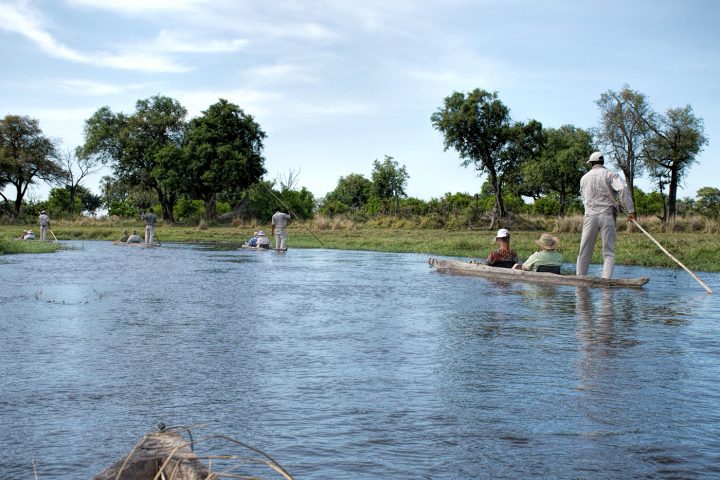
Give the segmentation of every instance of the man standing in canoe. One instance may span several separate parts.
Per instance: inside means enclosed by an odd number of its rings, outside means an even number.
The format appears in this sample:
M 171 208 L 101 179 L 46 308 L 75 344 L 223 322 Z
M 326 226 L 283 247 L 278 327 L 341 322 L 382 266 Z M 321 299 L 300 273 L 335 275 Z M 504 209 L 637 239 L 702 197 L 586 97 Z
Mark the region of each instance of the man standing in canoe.
M 281 211 L 281 207 L 278 207 L 276 213 L 272 217 L 271 223 L 272 225 L 272 230 L 271 234 L 274 235 L 275 241 L 275 249 L 286 249 L 286 224 L 291 218 L 291 216 Z
M 635 210 L 631 194 L 618 174 L 610 171 L 604 167 L 604 158 L 601 152 L 592 152 L 587 163 L 591 164 L 591 169 L 582 178 L 580 182 L 580 191 L 585 209 L 582 233 L 576 267 L 576 275 L 587 275 L 588 270 L 598 233 L 600 234 L 602 243 L 603 267 L 602 278 L 612 278 L 615 262 L 614 250 L 616 235 L 617 198 L 627 214 L 628 221 L 635 221 Z
M 147 213 L 144 213 L 140 218 L 146 222 L 145 233 L 145 243 L 152 243 L 154 238 L 154 234 L 155 224 L 158 218 L 153 212 L 152 206 L 151 208 L 149 208 Z
M 41 210 L 39 217 L 40 235 L 40 241 L 46 241 L 46 238 L 50 223 L 50 219 L 45 210 Z

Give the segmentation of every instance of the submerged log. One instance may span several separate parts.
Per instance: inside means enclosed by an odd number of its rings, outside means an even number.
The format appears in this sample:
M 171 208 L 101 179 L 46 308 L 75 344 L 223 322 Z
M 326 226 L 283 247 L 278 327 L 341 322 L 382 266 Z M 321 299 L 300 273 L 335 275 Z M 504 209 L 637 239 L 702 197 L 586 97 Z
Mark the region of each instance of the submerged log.
M 189 442 L 184 439 L 180 433 L 172 431 L 147 434 L 141 438 L 129 454 L 116 462 L 100 474 L 94 477 L 94 480 L 152 480 L 158 478 L 181 480 L 219 480 L 219 476 L 211 473 L 207 466 L 201 462 L 192 452 Z

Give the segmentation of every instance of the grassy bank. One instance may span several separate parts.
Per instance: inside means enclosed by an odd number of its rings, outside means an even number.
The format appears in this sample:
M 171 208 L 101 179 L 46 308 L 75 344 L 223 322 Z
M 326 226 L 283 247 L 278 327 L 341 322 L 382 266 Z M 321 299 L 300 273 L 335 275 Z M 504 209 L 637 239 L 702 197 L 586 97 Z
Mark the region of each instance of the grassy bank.
M 62 245 L 52 242 L 28 241 L 18 241 L 7 235 L 6 236 L 3 231 L 0 235 L 0 255 L 30 253 L 51 253 L 60 249 Z
M 357 224 L 352 222 L 330 222 L 320 219 L 303 225 L 295 224 L 288 229 L 289 248 L 320 248 L 420 253 L 426 255 L 443 255 L 470 258 L 483 258 L 494 245 L 494 230 L 449 230 L 410 228 L 406 226 Z M 717 233 L 703 231 L 676 231 L 678 227 L 664 232 L 662 227 L 648 219 L 640 221 L 662 245 L 691 270 L 713 272 L 720 271 L 720 250 L 717 246 Z M 249 224 L 232 226 L 215 226 L 204 229 L 188 226 L 159 226 L 156 230 L 160 242 L 190 242 L 238 245 L 249 238 L 256 229 L 264 228 L 269 235 L 270 227 L 265 225 Z M 677 267 L 676 263 L 659 250 L 644 234 L 636 230 L 628 232 L 624 221 L 619 223 L 616 256 L 617 263 L 625 265 Z M 113 240 L 119 238 L 123 230 L 137 229 L 142 236 L 142 227 L 136 222 L 122 222 L 103 220 L 74 222 L 54 222 L 53 231 L 60 240 Z M 581 220 L 565 220 L 561 223 L 551 219 L 545 225 L 539 225 L 560 239 L 562 252 L 567 262 L 574 262 L 579 248 Z M 519 224 L 517 229 L 512 229 L 512 246 L 523 259 L 537 249 L 534 241 L 542 233 L 542 229 L 521 229 Z M 10 239 L 26 227 L 19 225 L 1 225 L 0 232 L 3 248 L 9 243 L 14 248 L 39 249 L 26 252 L 54 251 L 56 245 L 37 242 L 16 242 Z M 602 263 L 599 242 L 592 263 Z

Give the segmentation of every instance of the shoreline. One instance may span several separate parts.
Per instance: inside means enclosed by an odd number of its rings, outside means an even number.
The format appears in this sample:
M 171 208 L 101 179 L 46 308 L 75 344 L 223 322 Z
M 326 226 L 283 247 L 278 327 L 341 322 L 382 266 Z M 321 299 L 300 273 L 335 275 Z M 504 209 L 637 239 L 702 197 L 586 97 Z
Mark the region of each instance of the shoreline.
M 377 251 L 397 253 L 418 253 L 481 260 L 495 247 L 493 232 L 488 230 L 451 230 L 375 227 L 315 230 L 311 233 L 297 224 L 288 228 L 288 248 L 318 248 Z M 716 235 L 704 233 L 671 232 L 667 233 L 653 233 L 654 237 L 671 253 L 691 270 L 703 272 L 720 272 L 720 250 L 716 245 Z M 238 245 L 247 240 L 259 226 L 215 226 L 204 229 L 188 226 L 175 226 L 161 225 L 156 228 L 156 235 L 161 242 L 200 243 Z M 681 268 L 666 255 L 640 231 L 629 232 L 618 229 L 616 244 L 616 265 Z M 117 240 L 124 229 L 133 228 L 126 225 L 80 225 L 58 222 L 52 227 L 59 240 L 97 240 L 108 241 Z M 538 249 L 534 242 L 542 232 L 534 230 L 518 230 L 512 232 L 511 247 L 517 251 L 522 260 Z M 580 233 L 571 232 L 550 232 L 560 240 L 560 250 L 566 263 L 574 263 L 579 247 Z M 24 225 L 0 225 L 0 239 L 6 240 L 22 229 Z M 602 263 L 599 238 L 592 259 L 593 264 Z M 24 251 L 16 253 L 41 253 L 41 251 Z M 49 243 L 50 248 L 58 244 Z M 51 248 L 46 251 L 57 251 Z

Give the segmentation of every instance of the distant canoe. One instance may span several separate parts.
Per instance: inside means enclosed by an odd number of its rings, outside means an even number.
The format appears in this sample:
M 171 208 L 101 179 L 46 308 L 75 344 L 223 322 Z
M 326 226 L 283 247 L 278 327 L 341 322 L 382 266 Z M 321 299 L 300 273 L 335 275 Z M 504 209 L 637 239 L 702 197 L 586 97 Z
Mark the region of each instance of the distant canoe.
M 630 287 L 641 287 L 649 282 L 649 278 L 645 277 L 633 279 L 608 279 L 595 277 L 568 275 L 493 267 L 482 264 L 461 261 L 430 258 L 427 262 L 439 272 L 476 276 L 498 280 L 526 281 L 550 284 L 596 287 L 611 287 L 615 288 Z
M 280 252 L 281 251 L 283 252 L 288 250 L 287 248 L 281 249 L 270 248 L 266 248 L 254 247 L 244 244 L 240 246 L 242 247 L 241 248 L 250 250 L 265 251 L 276 251 Z
M 117 241 L 113 241 L 112 244 L 118 246 L 124 246 L 139 247 L 150 248 L 159 247 L 162 246 L 158 243 L 148 243 L 140 242 L 132 243 Z

